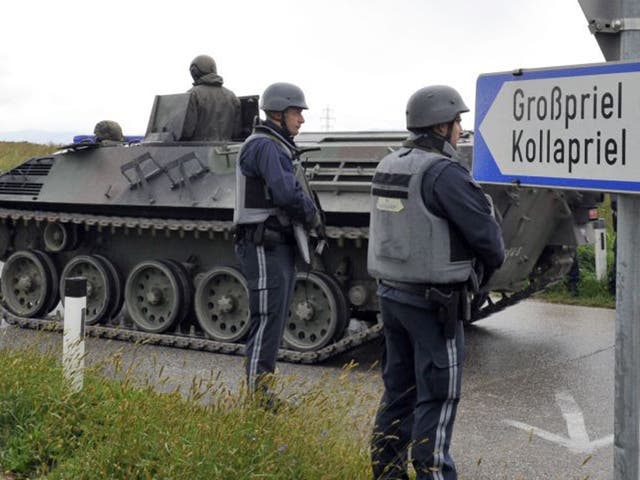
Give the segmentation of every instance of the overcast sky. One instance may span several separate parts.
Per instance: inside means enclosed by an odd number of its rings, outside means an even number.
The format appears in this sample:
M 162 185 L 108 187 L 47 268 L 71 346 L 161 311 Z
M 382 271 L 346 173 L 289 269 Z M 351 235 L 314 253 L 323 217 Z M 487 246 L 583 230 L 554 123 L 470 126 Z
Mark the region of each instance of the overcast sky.
M 330 107 L 333 130 L 403 129 L 405 102 L 416 89 L 432 84 L 449 84 L 459 90 L 473 111 L 462 118 L 464 127 L 472 129 L 476 79 L 479 74 L 529 68 L 604 62 L 577 0 L 318 0 L 312 1 L 256 0 L 226 0 L 157 2 L 69 0 L 47 1 L 22 0 L 3 4 L 0 34 L 0 132 L 30 129 L 90 133 L 99 119 L 118 120 L 126 134 L 144 134 L 154 95 L 183 92 L 192 86 L 188 68 L 192 57 L 204 53 L 214 56 L 226 86 L 239 95 L 260 94 L 268 84 L 281 80 L 297 84 L 305 91 L 310 108 L 304 131 L 322 130 L 324 109 Z

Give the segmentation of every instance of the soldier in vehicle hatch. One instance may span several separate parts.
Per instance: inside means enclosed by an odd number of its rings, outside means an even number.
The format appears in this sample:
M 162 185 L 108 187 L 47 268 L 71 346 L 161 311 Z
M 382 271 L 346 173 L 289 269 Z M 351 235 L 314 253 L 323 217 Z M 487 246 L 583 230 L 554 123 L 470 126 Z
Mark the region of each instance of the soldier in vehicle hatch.
M 94 134 L 96 138 L 96 142 L 102 142 L 106 141 L 111 142 L 123 142 L 124 138 L 121 126 L 117 122 L 110 120 L 102 120 L 97 123 L 94 128 Z
M 493 215 L 492 207 L 480 187 L 456 158 L 456 146 L 462 131 L 460 114 L 469 111 L 457 91 L 448 86 L 431 86 L 419 90 L 410 97 L 406 111 L 407 129 L 412 133 L 400 149 L 388 154 L 379 164 L 372 182 L 372 200 L 368 252 L 368 271 L 379 282 L 378 290 L 385 340 L 382 373 L 385 390 L 376 416 L 371 445 L 372 467 L 375 479 L 407 479 L 408 449 L 419 480 L 453 480 L 457 478 L 456 468 L 449 451 L 453 427 L 460 395 L 464 346 L 462 318 L 469 309 L 469 293 L 477 290 L 504 261 L 504 248 L 501 230 Z
M 259 394 L 258 398 L 268 408 L 277 408 L 279 403 L 272 391 L 271 382 L 294 288 L 296 244 L 293 229 L 294 221 L 312 229 L 318 225 L 319 214 L 314 202 L 303 190 L 294 173 L 293 161 L 298 157 L 298 150 L 293 140 L 304 121 L 303 110 L 308 109 L 303 91 L 297 86 L 287 83 L 276 83 L 268 86 L 261 98 L 261 108 L 265 111 L 267 119 L 255 126 L 252 134 L 240 148 L 236 169 L 236 201 L 233 220 L 236 227 L 235 252 L 249 287 L 250 327 L 246 345 L 246 373 L 249 392 Z
M 241 125 L 241 118 L 240 101 L 232 91 L 224 87 L 222 77 L 217 74 L 217 68 L 214 59 L 207 55 L 199 55 L 192 60 L 190 67 L 190 72 L 193 79 L 193 87 L 189 90 L 190 98 L 180 141 L 228 141 L 239 136 Z

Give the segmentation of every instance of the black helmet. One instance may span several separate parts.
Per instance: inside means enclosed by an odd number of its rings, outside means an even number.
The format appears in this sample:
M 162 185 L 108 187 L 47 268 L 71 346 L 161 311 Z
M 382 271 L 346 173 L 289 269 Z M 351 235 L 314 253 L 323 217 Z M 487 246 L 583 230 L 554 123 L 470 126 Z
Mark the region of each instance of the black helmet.
M 470 111 L 457 91 L 451 87 L 447 86 L 438 85 L 434 86 L 425 87 L 415 92 L 410 98 L 407 104 L 406 113 L 406 124 L 408 130 L 433 126 L 439 124 L 452 122 L 458 114 Z
M 190 65 L 190 72 L 194 81 L 201 77 L 208 74 L 213 73 L 217 73 L 217 69 L 216 64 L 214 60 L 211 56 L 205 55 L 199 55 L 193 59 Z
M 281 82 L 275 83 L 267 87 L 261 98 L 261 108 L 266 111 L 282 112 L 288 108 L 293 107 L 304 109 L 308 109 L 303 91 L 295 85 L 288 83 Z

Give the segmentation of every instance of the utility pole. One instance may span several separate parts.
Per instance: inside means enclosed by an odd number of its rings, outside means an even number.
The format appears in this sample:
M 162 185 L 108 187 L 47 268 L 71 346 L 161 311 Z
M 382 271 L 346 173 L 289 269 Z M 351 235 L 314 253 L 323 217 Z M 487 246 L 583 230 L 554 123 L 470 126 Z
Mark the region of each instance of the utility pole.
M 328 105 L 324 108 L 323 113 L 323 117 L 322 115 L 321 119 L 323 122 L 322 127 L 323 131 L 327 132 L 331 130 L 332 126 L 332 123 L 335 119 L 335 117 L 331 116 L 331 110 L 329 106 Z

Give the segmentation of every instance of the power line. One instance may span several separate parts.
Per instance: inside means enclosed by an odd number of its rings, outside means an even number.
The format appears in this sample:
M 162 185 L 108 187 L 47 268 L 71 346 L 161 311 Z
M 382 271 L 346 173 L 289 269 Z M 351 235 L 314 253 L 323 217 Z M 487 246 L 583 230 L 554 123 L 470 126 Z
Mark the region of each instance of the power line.
M 335 117 L 331 116 L 332 110 L 331 112 L 331 108 L 327 105 L 324 109 L 323 111 L 323 115 L 321 118 L 322 122 L 323 120 L 322 127 L 323 131 L 330 131 L 332 127 L 332 123 L 335 119 Z

